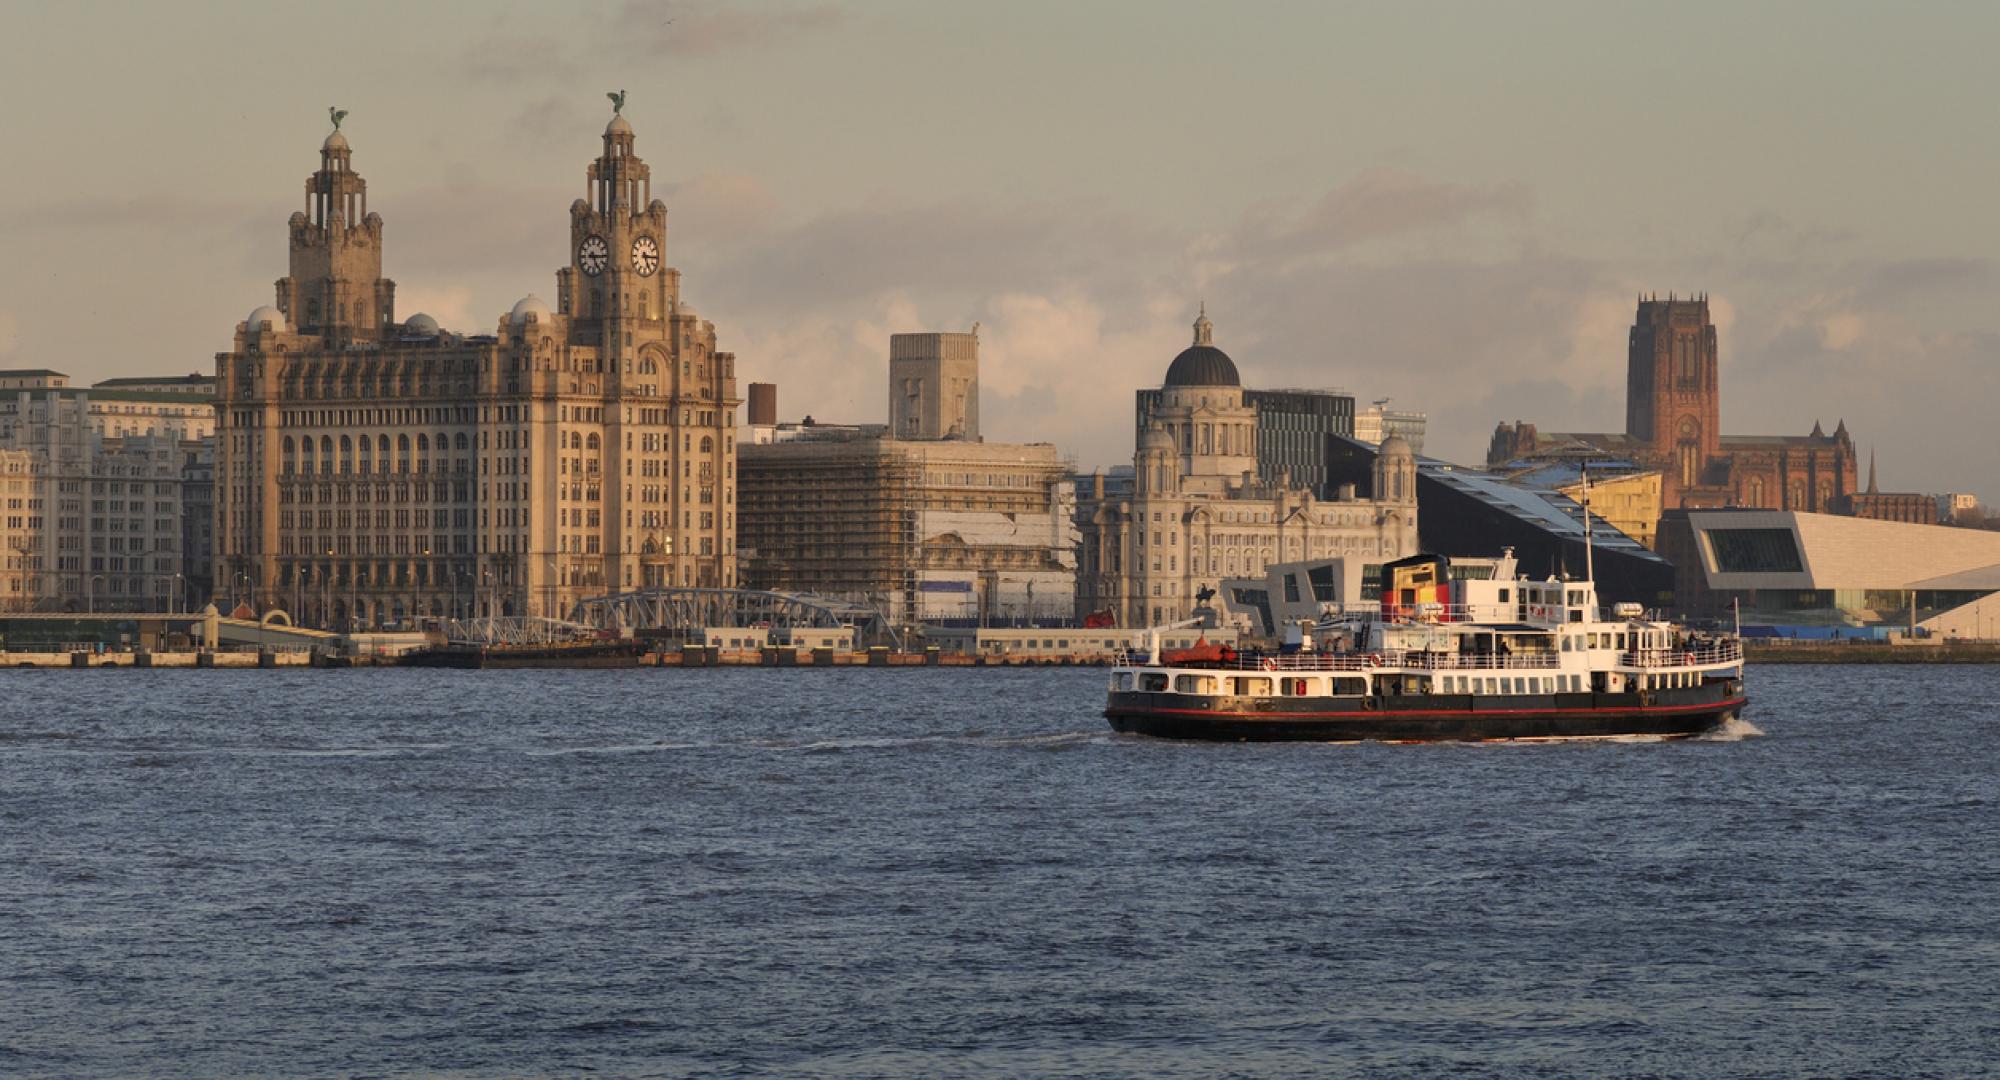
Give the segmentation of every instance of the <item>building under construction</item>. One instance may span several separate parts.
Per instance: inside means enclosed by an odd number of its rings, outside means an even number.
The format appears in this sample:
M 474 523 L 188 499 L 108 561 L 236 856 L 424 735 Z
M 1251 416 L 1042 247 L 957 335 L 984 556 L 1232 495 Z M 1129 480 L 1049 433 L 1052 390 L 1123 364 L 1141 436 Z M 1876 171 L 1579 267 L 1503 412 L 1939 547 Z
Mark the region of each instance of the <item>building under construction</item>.
M 749 587 L 819 594 L 867 603 L 898 624 L 941 621 L 994 624 L 1069 617 L 1073 611 L 1075 572 L 1074 490 L 1054 445 L 888 439 L 879 428 L 789 425 L 770 442 L 739 444 L 737 524 L 743 583 Z

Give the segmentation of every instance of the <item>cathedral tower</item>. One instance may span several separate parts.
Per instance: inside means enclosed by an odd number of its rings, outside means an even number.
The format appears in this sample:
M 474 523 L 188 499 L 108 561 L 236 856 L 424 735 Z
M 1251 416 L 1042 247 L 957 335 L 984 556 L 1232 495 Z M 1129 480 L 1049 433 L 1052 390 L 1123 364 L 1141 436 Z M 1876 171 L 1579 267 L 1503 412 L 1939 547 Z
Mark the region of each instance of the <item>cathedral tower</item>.
M 1666 301 L 1641 299 L 1630 335 L 1628 356 L 1627 435 L 1646 447 L 1654 458 L 1671 462 L 1664 468 L 1668 493 L 1702 484 L 1704 471 L 1720 452 L 1718 360 L 1718 340 L 1705 295 L 1695 298 L 1670 298 Z M 1670 496 L 1665 505 L 1679 505 Z

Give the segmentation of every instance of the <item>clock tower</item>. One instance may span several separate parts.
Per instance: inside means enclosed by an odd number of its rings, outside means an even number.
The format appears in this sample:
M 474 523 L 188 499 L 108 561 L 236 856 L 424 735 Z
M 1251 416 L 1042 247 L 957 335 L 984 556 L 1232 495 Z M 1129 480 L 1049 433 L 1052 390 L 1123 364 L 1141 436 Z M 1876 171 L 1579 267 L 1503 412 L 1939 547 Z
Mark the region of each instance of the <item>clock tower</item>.
M 587 167 L 587 194 L 570 205 L 570 263 L 557 271 L 557 309 L 547 321 L 560 355 L 536 353 L 523 362 L 542 369 L 544 386 L 553 392 L 536 410 L 553 457 L 540 463 L 558 496 L 554 515 L 541 521 L 531 549 L 550 553 L 549 566 L 528 568 L 531 577 L 548 572 L 558 598 L 585 595 L 584 590 L 648 589 L 675 586 L 735 586 L 735 357 L 716 350 L 715 329 L 681 300 L 679 272 L 664 263 L 667 207 L 652 196 L 650 169 L 636 153 L 633 125 L 622 115 L 622 95 L 612 95 L 616 111 L 602 133 L 602 154 Z

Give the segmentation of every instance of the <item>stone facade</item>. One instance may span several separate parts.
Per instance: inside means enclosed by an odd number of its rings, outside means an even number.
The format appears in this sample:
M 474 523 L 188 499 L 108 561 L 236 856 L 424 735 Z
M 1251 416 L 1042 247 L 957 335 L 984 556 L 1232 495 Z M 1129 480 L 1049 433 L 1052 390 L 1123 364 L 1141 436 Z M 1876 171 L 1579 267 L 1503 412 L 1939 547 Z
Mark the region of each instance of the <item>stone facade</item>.
M 892 335 L 888 370 L 889 424 L 776 423 L 776 389 L 750 427 L 750 442 L 741 450 L 741 539 L 746 583 L 760 588 L 817 593 L 869 604 L 894 623 L 961 621 L 989 624 L 1068 618 L 1075 596 L 1074 490 L 1066 463 L 1052 444 L 983 443 L 978 426 L 978 337 L 973 333 L 916 333 Z
M 255 608 L 290 608 L 299 622 L 325 626 L 378 625 L 418 614 L 564 615 L 579 598 L 667 584 L 734 586 L 735 379 L 733 355 L 717 351 L 714 329 L 681 300 L 679 272 L 663 264 L 667 207 L 650 196 L 650 170 L 635 153 L 632 125 L 616 115 L 602 134 L 602 154 L 587 170 L 587 196 L 570 205 L 570 263 L 556 273 L 556 307 L 527 296 L 484 335 L 460 336 L 421 314 L 397 320 L 394 283 L 381 276 L 384 220 L 367 209 L 366 183 L 352 170 L 350 145 L 338 130 L 321 147 L 320 168 L 306 182 L 306 207 L 289 220 L 290 274 L 276 283 L 276 304 L 253 311 L 217 364 L 215 591 L 244 590 Z
M 1121 627 L 1156 625 L 1188 618 L 1204 590 L 1219 590 L 1223 579 L 1261 575 L 1269 564 L 1341 556 L 1360 564 L 1385 562 L 1416 551 L 1416 459 L 1401 438 L 1388 441 L 1376 465 L 1375 498 L 1321 498 L 1308 488 L 1260 478 L 1256 405 L 1248 402 L 1232 360 L 1213 345 L 1213 327 L 1204 313 L 1195 324 L 1194 344 L 1174 360 L 1152 408 L 1139 418 L 1132 490 L 1115 492 L 1099 483 L 1079 499 L 1078 616 L 1109 613 Z
M 794 437 L 742 447 L 740 531 L 746 584 L 760 588 L 809 592 L 868 603 L 899 625 L 948 619 L 997 623 L 1034 618 L 1067 618 L 1075 601 L 1074 497 L 1066 465 L 1053 445 L 892 439 L 875 430 L 827 426 L 792 433 Z
M 890 345 L 889 431 L 897 439 L 979 439 L 978 362 L 978 339 L 976 327 L 972 333 L 909 333 L 892 335 Z
M 1706 297 L 1640 300 L 1628 345 L 1627 429 L 1622 433 L 1543 433 L 1530 423 L 1498 424 L 1488 450 L 1489 468 L 1553 455 L 1573 458 L 1590 449 L 1661 471 L 1663 507 L 1741 507 L 1829 512 L 1857 489 L 1857 455 L 1843 420 L 1830 436 L 1818 424 L 1805 436 L 1726 436 L 1720 431 L 1719 344 Z
M 8 571 L 0 586 L 0 601 L 18 611 L 173 611 L 188 594 L 183 528 L 186 515 L 183 461 L 201 452 L 204 440 L 180 436 L 205 424 L 206 401 L 193 394 L 168 411 L 142 404 L 134 413 L 110 414 L 94 396 L 101 391 L 70 386 L 62 373 L 41 370 L 0 372 L 0 469 L 4 469 L 4 525 L 0 525 Z M 126 434 L 105 434 L 107 416 L 121 418 Z M 121 402 L 118 391 L 106 391 L 108 399 Z

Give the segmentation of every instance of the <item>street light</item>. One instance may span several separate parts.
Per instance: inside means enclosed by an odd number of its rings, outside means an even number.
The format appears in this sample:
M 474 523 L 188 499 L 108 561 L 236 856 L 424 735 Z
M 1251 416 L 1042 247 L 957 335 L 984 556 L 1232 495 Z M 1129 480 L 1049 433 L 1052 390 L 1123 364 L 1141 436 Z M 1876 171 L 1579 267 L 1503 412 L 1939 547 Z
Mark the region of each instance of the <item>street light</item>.
M 184 576 L 176 572 L 173 576 L 174 582 L 174 592 L 173 605 L 171 609 L 172 613 L 180 613 L 185 599 L 185 585 Z
M 94 581 L 106 578 L 104 574 L 90 574 L 86 580 L 87 613 L 94 613 Z

